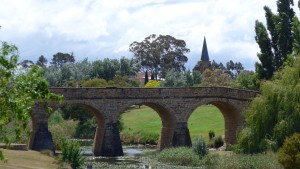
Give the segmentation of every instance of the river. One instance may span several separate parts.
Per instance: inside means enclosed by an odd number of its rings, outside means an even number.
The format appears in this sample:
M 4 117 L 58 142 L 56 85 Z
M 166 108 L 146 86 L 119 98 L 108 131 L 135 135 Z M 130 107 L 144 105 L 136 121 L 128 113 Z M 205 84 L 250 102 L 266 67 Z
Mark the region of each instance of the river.
M 151 168 L 149 160 L 145 160 L 147 155 L 152 154 L 156 152 L 155 147 L 151 146 L 137 145 L 123 146 L 123 148 L 124 156 L 114 157 L 97 157 L 93 156 L 92 147 L 92 140 L 78 140 L 81 144 L 82 152 L 86 157 L 87 164 L 87 168 L 95 168 L 95 165 L 97 169 L 100 166 L 104 167 L 105 166 L 120 166 L 117 168 L 124 166 L 136 168 Z

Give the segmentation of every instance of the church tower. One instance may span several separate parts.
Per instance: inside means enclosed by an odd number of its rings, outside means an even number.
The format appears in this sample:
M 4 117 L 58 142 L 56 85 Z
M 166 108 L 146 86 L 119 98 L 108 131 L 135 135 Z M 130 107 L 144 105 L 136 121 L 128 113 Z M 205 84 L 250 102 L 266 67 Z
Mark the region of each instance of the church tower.
M 204 37 L 203 47 L 202 49 L 201 60 L 199 61 L 198 62 L 194 68 L 193 70 L 200 71 L 201 75 L 206 69 L 211 69 L 211 61 L 209 59 L 208 51 L 206 42 L 206 38 Z

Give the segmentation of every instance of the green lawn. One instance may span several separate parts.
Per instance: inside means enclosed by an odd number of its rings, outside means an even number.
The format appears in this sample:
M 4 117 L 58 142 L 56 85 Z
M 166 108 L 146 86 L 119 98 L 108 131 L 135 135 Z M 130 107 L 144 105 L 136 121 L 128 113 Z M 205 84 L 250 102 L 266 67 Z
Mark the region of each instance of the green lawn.
M 199 135 L 203 135 L 208 141 L 208 131 L 213 130 L 216 135 L 224 135 L 224 119 L 222 114 L 219 109 L 212 105 L 205 105 L 197 108 L 192 114 L 189 119 L 188 124 L 189 129 L 192 140 L 196 138 Z M 146 106 L 141 106 L 141 109 L 135 108 L 127 112 L 122 115 L 122 119 L 124 124 L 124 130 L 121 132 L 123 133 L 135 131 L 142 131 L 146 133 L 155 133 L 159 134 L 162 126 L 161 120 L 158 114 L 152 109 Z

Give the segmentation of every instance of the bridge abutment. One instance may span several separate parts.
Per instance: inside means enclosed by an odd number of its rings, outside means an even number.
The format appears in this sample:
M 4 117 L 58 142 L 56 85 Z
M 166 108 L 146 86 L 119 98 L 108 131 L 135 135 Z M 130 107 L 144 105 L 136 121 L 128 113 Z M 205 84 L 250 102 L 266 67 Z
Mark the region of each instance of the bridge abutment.
M 102 144 L 101 151 L 98 155 L 111 157 L 118 156 L 123 156 L 123 151 L 120 136 L 117 123 L 111 122 L 113 123 L 106 123 L 104 131 L 104 135 Z M 97 144 L 99 143 L 94 143 Z
M 187 122 L 179 122 L 178 124 L 177 122 L 176 128 L 175 128 L 173 137 L 172 144 L 174 147 L 183 146 L 190 146 L 192 145 L 191 140 L 190 134 L 189 131 L 187 124 Z

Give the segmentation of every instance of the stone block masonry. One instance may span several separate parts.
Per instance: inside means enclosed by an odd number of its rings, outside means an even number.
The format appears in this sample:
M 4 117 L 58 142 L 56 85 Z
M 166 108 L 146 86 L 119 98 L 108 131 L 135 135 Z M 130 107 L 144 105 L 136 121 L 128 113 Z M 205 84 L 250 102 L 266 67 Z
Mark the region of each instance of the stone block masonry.
M 225 142 L 228 144 L 234 144 L 236 141 L 236 133 L 238 128 L 242 127 L 244 121 L 242 112 L 248 105 L 251 100 L 259 94 L 258 92 L 224 87 L 190 87 L 188 88 L 50 88 L 51 92 L 63 95 L 65 100 L 64 104 L 59 104 L 51 103 L 54 109 L 70 104 L 79 104 L 89 108 L 95 116 L 98 122 L 98 126 L 95 134 L 93 151 L 95 155 L 102 156 L 119 156 L 123 155 L 122 145 L 120 140 L 120 136 L 116 126 L 119 116 L 127 110 L 133 105 L 139 104 L 143 104 L 152 108 L 157 112 L 161 119 L 162 125 L 159 143 L 157 149 L 161 150 L 168 147 L 175 146 L 191 146 L 191 140 L 187 123 L 190 116 L 195 109 L 202 105 L 212 104 L 219 108 L 224 117 L 225 125 Z M 54 148 L 51 134 L 48 130 L 48 121 L 49 115 L 43 108 L 40 102 L 36 102 L 33 112 L 31 113 L 33 126 L 31 138 L 29 144 L 29 149 L 38 150 L 47 149 L 54 150 Z

